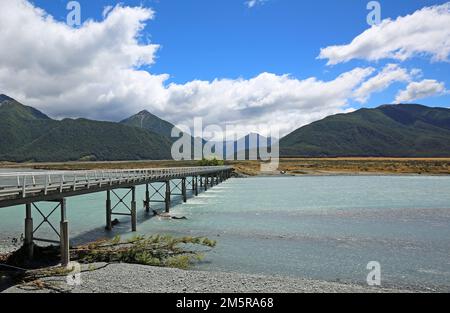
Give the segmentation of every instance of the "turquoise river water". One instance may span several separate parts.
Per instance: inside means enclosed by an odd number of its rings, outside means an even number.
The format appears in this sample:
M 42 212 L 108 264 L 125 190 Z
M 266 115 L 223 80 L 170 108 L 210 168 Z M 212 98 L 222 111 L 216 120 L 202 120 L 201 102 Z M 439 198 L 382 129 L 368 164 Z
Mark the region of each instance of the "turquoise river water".
M 365 266 L 372 260 L 381 264 L 382 286 L 450 290 L 450 177 L 409 176 L 306 176 L 302 177 L 263 177 L 239 179 L 231 179 L 193 198 L 190 194 L 187 204 L 183 204 L 176 197 L 174 206 L 171 211 L 174 215 L 186 216 L 189 220 L 164 220 L 146 215 L 142 207 L 144 187 L 138 187 L 138 234 L 166 233 L 177 235 L 207 236 L 217 241 L 217 247 L 206 255 L 206 259 L 194 268 L 202 270 L 231 271 L 247 273 L 268 274 L 365 284 L 368 271 Z M 130 223 L 126 216 L 111 234 L 105 233 L 105 192 L 67 199 L 71 241 L 75 244 L 117 234 L 130 235 Z M 0 243 L 8 244 L 12 237 L 19 237 L 23 231 L 24 207 L 0 208 Z M 52 236 L 52 230 L 44 224 L 36 236 Z M 35 225 L 39 220 L 38 212 L 34 211 Z M 50 205 L 40 204 L 48 213 Z M 126 212 L 125 208 L 117 207 L 117 211 Z

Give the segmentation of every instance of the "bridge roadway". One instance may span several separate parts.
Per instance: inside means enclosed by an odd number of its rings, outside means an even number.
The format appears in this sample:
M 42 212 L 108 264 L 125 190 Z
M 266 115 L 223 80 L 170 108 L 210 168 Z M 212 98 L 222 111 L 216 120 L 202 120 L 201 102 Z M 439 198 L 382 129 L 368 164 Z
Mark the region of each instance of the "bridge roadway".
M 65 171 L 9 172 L 0 173 L 0 208 L 21 205 L 25 205 L 25 229 L 24 246 L 30 259 L 33 259 L 33 247 L 35 241 L 40 241 L 59 244 L 61 248 L 61 262 L 64 267 L 70 262 L 69 245 L 69 231 L 66 213 L 66 198 L 81 195 L 100 192 L 106 192 L 106 230 L 112 230 L 112 215 L 127 215 L 131 217 L 131 225 L 132 231 L 136 231 L 136 186 L 146 185 L 144 205 L 145 210 L 149 213 L 151 203 L 164 202 L 166 212 L 170 211 L 171 195 L 180 195 L 185 203 L 187 199 L 187 183 L 191 186 L 193 194 L 198 195 L 200 189 L 205 190 L 231 177 L 232 167 L 226 166 L 216 166 L 214 167 L 189 167 L 119 170 Z M 45 223 L 49 225 L 59 237 L 59 241 L 35 237 L 35 232 Z M 57 205 L 49 214 L 45 214 L 38 206 L 38 202 L 53 202 Z M 61 215 L 61 219 L 58 232 L 55 226 L 51 224 L 49 217 L 59 208 Z M 37 210 L 43 220 L 35 229 L 33 226 L 32 209 Z M 128 209 L 129 213 L 118 213 L 113 210 L 120 204 Z M 117 189 L 129 189 L 125 196 L 120 196 L 114 191 Z M 111 194 L 115 195 L 118 201 L 116 205 L 112 206 Z M 125 200 L 127 196 L 132 196 L 128 206 Z M 164 183 L 159 188 L 154 186 L 153 183 Z M 179 189 L 179 194 L 172 193 Z M 149 194 L 151 188 L 153 193 Z M 160 190 L 165 187 L 164 191 Z

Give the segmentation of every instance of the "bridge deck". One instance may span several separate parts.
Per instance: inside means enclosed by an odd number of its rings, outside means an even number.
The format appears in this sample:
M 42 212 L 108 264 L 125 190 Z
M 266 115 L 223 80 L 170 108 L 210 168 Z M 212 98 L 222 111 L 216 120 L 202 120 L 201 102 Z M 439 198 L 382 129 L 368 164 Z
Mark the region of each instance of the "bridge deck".
M 74 171 L 21 172 L 0 173 L 0 207 L 4 207 L 40 201 L 51 200 L 102 191 L 117 188 L 133 186 L 154 182 L 165 181 L 173 179 L 212 174 L 225 171 L 230 171 L 232 167 L 224 166 L 218 166 L 216 167 L 160 168 L 150 169 L 114 170 Z

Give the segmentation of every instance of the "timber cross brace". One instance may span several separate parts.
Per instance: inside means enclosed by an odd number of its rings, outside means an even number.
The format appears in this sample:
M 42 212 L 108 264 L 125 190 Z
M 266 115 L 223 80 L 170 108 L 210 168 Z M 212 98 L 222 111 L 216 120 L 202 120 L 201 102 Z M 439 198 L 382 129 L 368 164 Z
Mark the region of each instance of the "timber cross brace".
M 48 214 L 43 213 L 43 209 L 38 207 L 37 203 L 27 203 L 26 206 L 25 229 L 24 248 L 25 247 L 28 259 L 32 259 L 34 252 L 34 242 L 37 241 L 59 244 L 60 246 L 61 264 L 66 267 L 69 263 L 70 259 L 69 248 L 70 250 L 68 223 L 66 213 L 66 199 L 59 199 L 47 202 L 58 203 L 50 211 Z M 59 238 L 59 241 L 36 237 L 35 234 L 44 224 L 47 224 Z M 49 218 L 60 208 L 60 218 L 59 233 Z M 33 222 L 32 207 L 39 213 L 42 218 L 42 220 L 35 229 L 33 226 Z
M 171 191 L 171 194 L 181 196 L 183 200 L 183 202 L 187 202 L 187 197 L 186 182 L 186 178 L 183 178 L 177 182 L 174 182 L 173 187 Z M 174 193 L 175 190 L 177 190 L 181 193 Z
M 146 213 L 150 212 L 151 203 L 164 203 L 166 211 L 168 212 L 170 208 L 171 199 L 171 195 L 170 180 L 159 183 L 159 187 L 155 187 L 153 183 L 146 184 L 146 190 L 145 195 L 144 206 Z M 151 187 L 153 192 L 150 196 L 149 187 Z M 165 191 L 161 190 L 165 187 Z
M 155 187 L 153 183 L 146 184 L 145 200 L 143 202 L 145 210 L 148 213 L 150 210 L 151 203 L 164 203 L 166 213 L 170 212 L 171 198 L 173 196 L 181 196 L 183 201 L 183 202 L 187 202 L 187 194 L 188 186 L 190 185 L 192 189 L 192 194 L 196 196 L 198 195 L 198 187 L 197 176 L 192 176 L 189 180 L 186 176 L 178 180 L 174 179 L 172 184 L 170 180 L 168 180 L 161 182 L 157 182 L 160 186 Z M 150 188 L 151 188 L 153 192 L 150 196 Z
M 132 231 L 136 231 L 137 226 L 136 205 L 136 188 L 137 187 L 133 186 L 125 189 L 129 190 L 122 196 L 118 195 L 115 190 L 107 190 L 106 211 L 106 230 L 112 230 L 112 215 L 125 216 L 130 216 L 131 218 Z M 126 208 L 129 212 L 113 212 L 119 205 Z M 111 192 L 117 198 L 118 202 L 112 207 L 111 206 L 112 202 L 111 201 Z M 130 193 L 131 195 L 130 206 L 124 201 Z

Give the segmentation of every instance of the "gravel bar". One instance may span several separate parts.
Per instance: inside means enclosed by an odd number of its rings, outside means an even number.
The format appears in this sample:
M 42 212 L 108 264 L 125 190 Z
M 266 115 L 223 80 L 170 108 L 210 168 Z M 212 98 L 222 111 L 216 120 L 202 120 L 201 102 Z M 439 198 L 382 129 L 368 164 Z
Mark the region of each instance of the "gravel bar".
M 8 293 L 41 292 L 60 292 L 85 293 L 248 293 L 252 292 L 259 293 L 366 293 L 393 292 L 408 292 L 408 290 L 398 290 L 332 282 L 273 276 L 252 275 L 236 273 L 212 272 L 173 269 L 131 264 L 110 264 L 105 267 L 106 264 L 96 263 L 94 269 L 83 266 L 83 271 L 81 275 L 81 285 L 73 286 L 68 285 L 65 277 L 49 278 L 44 279 L 57 288 L 38 290 L 34 287 L 23 285 L 13 286 L 2 291 Z

